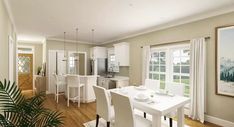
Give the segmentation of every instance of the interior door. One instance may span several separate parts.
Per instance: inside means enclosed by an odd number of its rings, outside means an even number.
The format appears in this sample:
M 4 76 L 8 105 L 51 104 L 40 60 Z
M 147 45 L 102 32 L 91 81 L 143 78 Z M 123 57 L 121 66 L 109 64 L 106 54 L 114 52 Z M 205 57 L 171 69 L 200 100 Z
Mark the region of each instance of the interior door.
M 22 90 L 33 90 L 33 54 L 29 54 L 19 53 L 18 56 L 18 80 L 19 88 Z

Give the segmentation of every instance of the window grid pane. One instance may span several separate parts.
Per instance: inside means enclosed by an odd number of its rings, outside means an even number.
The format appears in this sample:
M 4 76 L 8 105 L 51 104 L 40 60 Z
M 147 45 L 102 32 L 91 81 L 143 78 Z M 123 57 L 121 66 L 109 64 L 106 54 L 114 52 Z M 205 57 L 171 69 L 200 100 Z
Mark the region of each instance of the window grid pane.
M 180 84 L 184 84 L 185 86 L 184 96 L 190 97 L 189 96 L 189 87 L 190 89 L 189 82 L 189 76 L 190 70 L 189 72 L 190 66 L 190 53 L 189 48 L 183 48 L 179 49 L 178 47 L 175 51 L 173 48 L 169 48 L 165 51 L 156 51 L 152 52 L 151 57 L 151 59 L 149 69 L 149 78 L 155 80 L 159 80 L 160 82 L 160 87 L 161 89 L 165 89 L 165 82 L 169 79 L 166 79 L 167 75 L 168 75 L 171 80 L 172 78 L 172 82 L 175 82 Z M 171 58 L 173 59 L 166 59 L 167 53 L 172 53 L 168 55 L 173 57 Z M 170 65 L 167 65 L 168 62 L 173 64 Z M 171 71 L 169 70 L 167 70 L 167 68 L 172 69 Z M 167 67 L 169 66 L 172 66 L 172 68 Z M 169 74 L 169 72 L 172 72 L 172 74 Z M 172 52 L 169 51 L 172 50 Z

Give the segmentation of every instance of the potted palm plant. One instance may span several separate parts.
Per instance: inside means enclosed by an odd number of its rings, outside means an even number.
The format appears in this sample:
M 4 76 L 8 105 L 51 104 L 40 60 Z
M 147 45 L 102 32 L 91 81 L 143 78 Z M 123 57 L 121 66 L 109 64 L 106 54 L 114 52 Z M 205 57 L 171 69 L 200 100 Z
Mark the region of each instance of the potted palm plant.
M 43 103 L 45 99 L 45 93 L 40 93 L 30 98 L 26 98 L 26 97 L 22 95 L 21 91 L 15 83 L 10 83 L 10 81 L 3 80 L 5 81 L 3 82 L 0 81 L 0 126 L 5 127 L 57 127 L 63 125 L 63 120 L 64 118 L 60 112 L 56 111 L 52 111 L 43 107 Z

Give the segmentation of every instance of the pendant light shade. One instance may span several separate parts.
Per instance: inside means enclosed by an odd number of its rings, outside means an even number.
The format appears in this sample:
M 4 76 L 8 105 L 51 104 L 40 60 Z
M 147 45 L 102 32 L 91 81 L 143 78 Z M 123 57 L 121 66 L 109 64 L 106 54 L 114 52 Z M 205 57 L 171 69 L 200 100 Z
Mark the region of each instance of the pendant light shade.
M 66 52 L 66 32 L 64 32 L 64 56 L 63 61 L 67 61 Z

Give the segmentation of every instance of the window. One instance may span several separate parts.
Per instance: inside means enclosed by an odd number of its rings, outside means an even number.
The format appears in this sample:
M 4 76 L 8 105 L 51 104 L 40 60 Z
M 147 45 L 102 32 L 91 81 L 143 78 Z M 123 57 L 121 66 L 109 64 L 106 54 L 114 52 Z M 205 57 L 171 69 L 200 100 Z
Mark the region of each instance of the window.
M 149 66 L 149 77 L 150 79 L 159 80 L 160 82 L 160 87 L 161 89 L 165 89 L 165 82 L 172 82 L 180 84 L 184 84 L 185 86 L 184 96 L 189 96 L 189 83 L 190 63 L 190 54 L 189 45 L 177 45 L 175 46 L 169 46 L 158 48 L 152 48 L 151 51 L 151 58 Z
M 160 88 L 163 89 L 165 88 L 166 74 L 166 52 L 164 51 L 156 51 L 152 53 L 151 56 L 149 75 L 150 80 L 151 79 L 160 80 Z
M 185 86 L 185 96 L 189 96 L 189 79 L 190 57 L 190 50 L 187 48 L 178 48 L 180 49 L 176 49 L 172 50 L 172 54 L 173 64 L 172 63 L 173 69 L 172 75 L 173 79 L 173 82 L 181 84 L 184 84 Z

